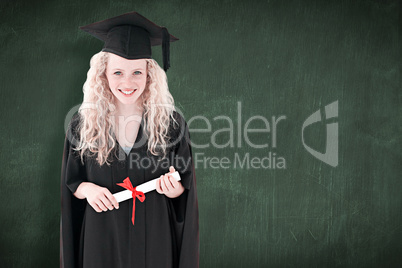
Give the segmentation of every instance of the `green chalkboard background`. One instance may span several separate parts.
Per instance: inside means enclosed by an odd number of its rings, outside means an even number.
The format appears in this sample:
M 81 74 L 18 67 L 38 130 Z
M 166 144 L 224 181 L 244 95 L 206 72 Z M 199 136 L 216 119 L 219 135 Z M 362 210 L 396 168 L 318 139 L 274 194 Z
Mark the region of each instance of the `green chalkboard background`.
M 169 86 L 178 107 L 190 123 L 190 129 L 207 129 L 206 119 L 210 124 L 210 131 L 202 133 L 193 131 L 190 136 L 195 144 L 209 146 L 204 148 L 193 148 L 193 155 L 197 154 L 197 179 L 200 215 L 200 267 L 402 267 L 402 99 L 400 77 L 400 1 L 363 0 L 359 1 L 292 1 L 288 0 L 254 1 L 94 1 L 0 1 L 0 101 L 1 105 L 0 256 L 1 267 L 57 267 L 59 262 L 60 171 L 64 137 L 64 121 L 69 111 L 82 101 L 82 89 L 91 56 L 101 50 L 103 43 L 78 30 L 79 26 L 135 10 L 158 24 L 164 25 L 181 40 L 171 45 L 171 68 L 168 72 Z M 321 111 L 322 120 L 304 129 L 304 143 L 320 153 L 325 153 L 327 125 L 338 127 L 338 163 L 334 167 L 310 155 L 303 144 L 302 131 L 305 120 L 316 111 Z M 330 119 L 325 111 L 325 106 L 338 102 L 338 115 Z M 270 132 L 243 133 L 245 128 L 266 129 L 263 118 L 268 119 Z M 233 138 L 228 131 L 216 132 L 231 126 L 225 116 L 233 122 Z M 160 48 L 154 50 L 155 59 L 161 62 Z M 223 159 L 229 163 L 216 168 L 216 161 Z M 233 144 L 220 149 L 212 143 L 224 145 L 232 140 Z M 272 119 L 282 117 L 273 131 Z M 255 148 L 250 144 L 269 145 L 265 148 Z M 335 155 L 336 145 L 327 150 Z M 256 163 L 265 157 L 264 167 Z M 267 165 L 271 153 L 271 167 Z M 216 157 L 211 163 L 205 159 Z

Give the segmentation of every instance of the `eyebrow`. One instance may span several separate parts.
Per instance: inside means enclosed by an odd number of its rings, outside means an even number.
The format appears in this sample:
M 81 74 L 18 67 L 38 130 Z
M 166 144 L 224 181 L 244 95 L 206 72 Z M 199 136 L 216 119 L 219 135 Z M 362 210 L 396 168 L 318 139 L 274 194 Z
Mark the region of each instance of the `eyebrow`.
M 140 67 L 139 68 L 135 68 L 131 70 L 133 71 L 138 70 L 146 70 L 144 68 Z M 118 68 L 114 68 L 110 70 L 114 71 L 119 70 L 123 70 L 125 69 Z

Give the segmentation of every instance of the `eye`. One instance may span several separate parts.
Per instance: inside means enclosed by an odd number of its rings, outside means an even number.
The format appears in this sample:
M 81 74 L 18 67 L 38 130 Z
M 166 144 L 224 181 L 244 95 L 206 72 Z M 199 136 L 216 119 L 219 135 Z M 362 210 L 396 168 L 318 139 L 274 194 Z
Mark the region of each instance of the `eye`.
M 119 75 L 123 74 L 119 71 L 114 72 L 115 75 Z
M 135 75 L 139 75 L 143 73 L 140 71 L 135 71 L 134 73 Z

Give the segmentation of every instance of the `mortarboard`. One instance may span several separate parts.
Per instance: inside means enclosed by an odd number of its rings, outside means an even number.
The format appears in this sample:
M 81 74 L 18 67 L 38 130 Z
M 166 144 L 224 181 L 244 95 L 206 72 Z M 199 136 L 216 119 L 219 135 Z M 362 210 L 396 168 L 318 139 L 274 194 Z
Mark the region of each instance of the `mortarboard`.
M 150 46 L 162 45 L 163 65 L 165 72 L 170 66 L 170 43 L 179 40 L 179 39 L 169 34 L 166 28 L 157 25 L 136 12 L 132 12 L 80 27 L 80 29 L 105 42 L 102 51 L 116 54 L 127 59 L 136 59 L 151 58 L 152 51 Z

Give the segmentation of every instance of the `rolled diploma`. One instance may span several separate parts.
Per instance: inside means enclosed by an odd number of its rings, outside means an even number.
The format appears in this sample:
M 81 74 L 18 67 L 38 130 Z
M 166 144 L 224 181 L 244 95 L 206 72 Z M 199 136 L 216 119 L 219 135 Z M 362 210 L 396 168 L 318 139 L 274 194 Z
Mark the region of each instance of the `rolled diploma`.
M 148 192 L 152 191 L 156 189 L 156 181 L 160 178 L 157 178 L 137 186 L 135 190 L 140 191 L 144 193 L 144 194 Z M 132 192 L 129 190 L 125 190 L 114 194 L 113 195 L 119 203 L 132 198 Z M 173 178 L 180 182 L 181 179 L 179 174 L 176 170 L 175 172 L 170 174 L 171 176 L 172 174 Z

